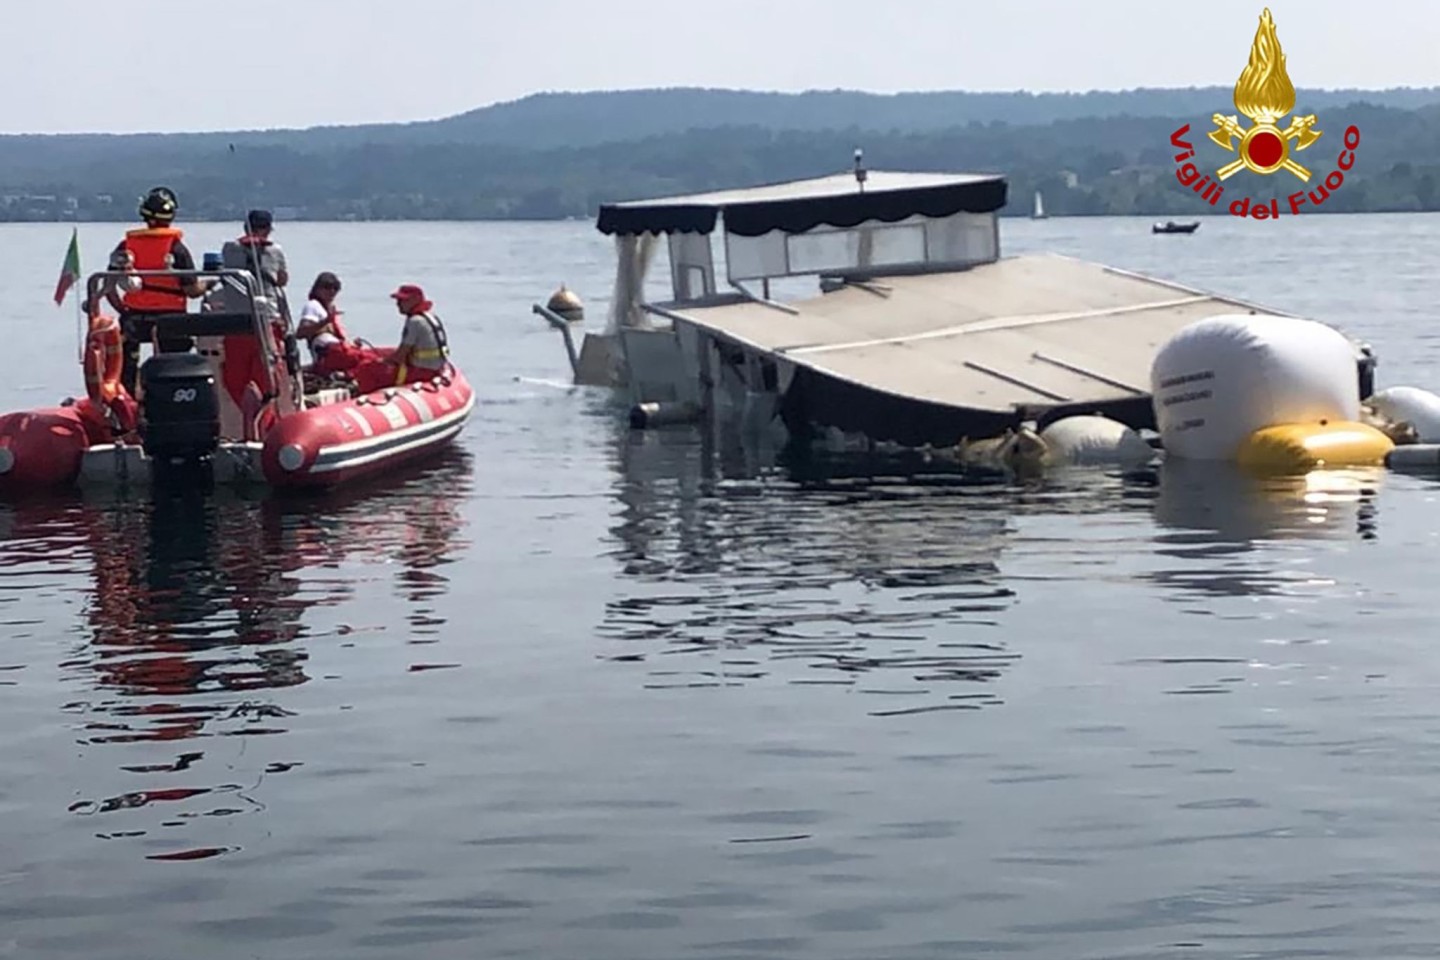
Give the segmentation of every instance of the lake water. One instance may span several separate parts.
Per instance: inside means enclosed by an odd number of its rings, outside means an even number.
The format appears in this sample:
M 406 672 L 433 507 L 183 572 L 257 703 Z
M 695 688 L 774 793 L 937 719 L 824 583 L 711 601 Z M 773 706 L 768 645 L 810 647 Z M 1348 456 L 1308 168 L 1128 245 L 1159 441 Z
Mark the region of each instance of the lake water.
M 799 958 L 1430 957 L 1440 952 L 1433 893 L 1440 882 L 1440 668 L 1431 596 L 1440 526 L 1440 485 L 1422 478 L 1366 471 L 1263 487 L 1175 470 L 1133 478 L 1099 472 L 1007 486 L 840 462 L 799 467 L 687 429 L 632 434 L 601 396 L 563 387 L 568 371 L 559 339 L 528 311 L 563 281 L 583 294 L 598 328 L 612 279 L 609 242 L 588 224 L 280 224 L 298 293 L 321 268 L 341 274 L 351 333 L 391 343 L 398 322 L 384 294 L 404 280 L 428 287 L 480 401 L 455 451 L 431 467 L 332 498 L 52 499 L 0 507 L 0 958 Z M 1376 345 L 1379 385 L 1439 386 L 1440 216 L 1412 215 L 1206 221 L 1195 236 L 1152 237 L 1142 219 L 1005 220 L 1005 250 L 1049 249 L 1166 276 L 1337 323 Z M 11 345 L 0 410 L 43 405 L 79 391 L 73 308 L 49 302 L 70 227 L 0 226 L 0 326 Z M 98 268 L 120 225 L 81 226 L 85 268 Z M 229 225 L 195 224 L 192 250 L 217 249 Z

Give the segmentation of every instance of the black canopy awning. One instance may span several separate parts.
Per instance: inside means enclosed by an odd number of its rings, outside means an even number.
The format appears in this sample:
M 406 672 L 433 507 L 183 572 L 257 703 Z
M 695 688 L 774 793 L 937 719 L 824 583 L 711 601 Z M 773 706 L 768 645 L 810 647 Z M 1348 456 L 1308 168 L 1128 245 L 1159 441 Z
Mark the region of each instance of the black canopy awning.
M 757 236 L 776 230 L 797 234 L 823 224 L 845 229 L 868 220 L 895 222 L 911 216 L 946 217 L 960 212 L 991 213 L 1006 205 L 1008 183 L 998 175 L 910 173 L 871 171 L 863 191 L 851 173 L 744 189 L 602 205 L 596 227 L 607 235 L 632 235 L 644 233 L 713 232 L 719 215 L 723 214 L 727 231 L 742 236 Z

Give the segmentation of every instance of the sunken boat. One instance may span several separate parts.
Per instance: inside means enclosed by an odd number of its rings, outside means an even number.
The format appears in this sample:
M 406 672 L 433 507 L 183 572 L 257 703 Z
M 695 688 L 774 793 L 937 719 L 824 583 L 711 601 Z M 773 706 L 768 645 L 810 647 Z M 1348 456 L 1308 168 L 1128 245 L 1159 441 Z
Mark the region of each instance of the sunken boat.
M 1156 427 L 1149 377 L 1156 351 L 1177 332 L 1197 320 L 1220 314 L 1290 314 L 1219 294 L 1073 257 L 1044 253 L 1002 257 L 998 213 L 1007 203 L 1007 180 L 998 174 L 867 171 L 858 152 L 854 169 L 817 178 L 731 190 L 603 204 L 596 227 L 615 241 L 616 277 L 605 328 L 574 339 L 584 313 L 569 290 L 532 309 L 563 333 L 575 383 L 613 388 L 630 406 L 632 425 L 739 415 L 745 422 L 778 426 L 793 440 L 829 430 L 907 446 L 951 446 L 961 437 L 994 436 L 1028 421 L 1043 425 L 1074 413 L 1105 415 L 1140 430 Z M 651 297 L 658 284 L 647 276 L 663 248 L 668 257 L 669 297 Z M 1375 360 L 1367 345 L 1353 340 L 1362 397 Z

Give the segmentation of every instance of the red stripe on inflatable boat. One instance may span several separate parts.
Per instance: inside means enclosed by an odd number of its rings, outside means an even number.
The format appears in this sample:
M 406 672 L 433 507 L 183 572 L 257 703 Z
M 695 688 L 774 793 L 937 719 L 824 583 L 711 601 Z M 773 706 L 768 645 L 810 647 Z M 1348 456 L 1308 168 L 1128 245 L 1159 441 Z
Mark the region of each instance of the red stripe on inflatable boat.
M 268 481 L 276 486 L 330 486 L 377 472 L 423 455 L 450 441 L 463 427 L 474 404 L 473 393 L 461 374 L 453 373 L 448 384 L 437 382 L 391 388 L 348 401 L 287 415 L 266 437 L 261 462 Z

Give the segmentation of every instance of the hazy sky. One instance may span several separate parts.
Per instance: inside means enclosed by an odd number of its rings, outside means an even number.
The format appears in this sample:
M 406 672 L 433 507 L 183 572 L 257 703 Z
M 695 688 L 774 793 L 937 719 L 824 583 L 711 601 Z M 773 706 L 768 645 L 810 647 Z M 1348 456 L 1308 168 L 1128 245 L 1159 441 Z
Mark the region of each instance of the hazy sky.
M 1264 3 L 1238 0 L 1177 3 L 1172 0 L 648 0 L 253 0 L 207 3 L 196 0 L 3 0 L 0 25 L 7 42 L 0 63 L 0 132 L 211 130 L 430 119 L 541 91 L 692 85 L 781 90 L 848 88 L 886 92 L 933 89 L 1054 90 L 1233 84 L 1242 68 Z M 1269 0 L 1296 87 L 1440 86 L 1440 3 L 1430 0 Z

